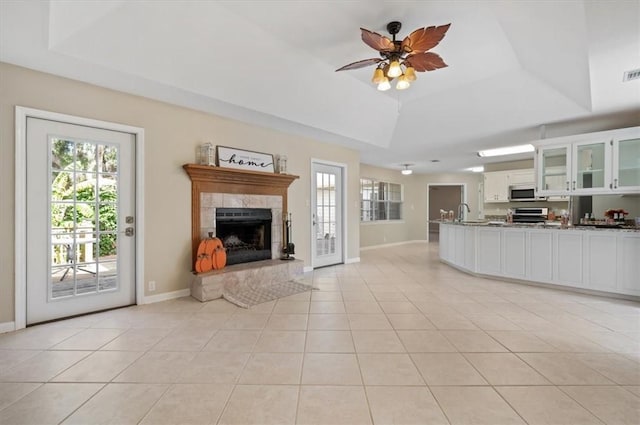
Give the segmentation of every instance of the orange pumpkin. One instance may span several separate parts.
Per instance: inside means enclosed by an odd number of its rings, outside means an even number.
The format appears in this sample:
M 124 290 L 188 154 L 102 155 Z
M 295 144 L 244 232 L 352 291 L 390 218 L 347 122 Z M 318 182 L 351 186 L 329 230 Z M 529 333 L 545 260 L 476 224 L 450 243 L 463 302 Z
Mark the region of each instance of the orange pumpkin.
M 212 236 L 201 241 L 198 247 L 197 253 L 197 257 L 195 265 L 195 269 L 197 273 L 205 273 L 210 271 L 224 268 L 226 264 L 226 250 L 223 246 L 222 241 L 218 238 Z

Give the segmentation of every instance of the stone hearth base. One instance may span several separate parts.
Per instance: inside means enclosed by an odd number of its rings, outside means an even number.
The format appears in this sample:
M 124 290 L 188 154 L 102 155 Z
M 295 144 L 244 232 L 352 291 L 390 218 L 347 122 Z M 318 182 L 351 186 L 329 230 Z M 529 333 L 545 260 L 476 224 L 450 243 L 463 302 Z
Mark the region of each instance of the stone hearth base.
M 273 259 L 248 263 L 238 264 L 226 267 L 221 270 L 217 270 L 207 273 L 200 274 L 193 277 L 191 284 L 191 296 L 202 302 L 208 301 L 222 297 L 224 289 L 237 285 L 242 284 L 250 280 L 252 284 L 265 284 L 282 282 L 303 277 L 303 268 L 304 262 L 301 260 L 291 260 L 287 261 L 278 259 Z

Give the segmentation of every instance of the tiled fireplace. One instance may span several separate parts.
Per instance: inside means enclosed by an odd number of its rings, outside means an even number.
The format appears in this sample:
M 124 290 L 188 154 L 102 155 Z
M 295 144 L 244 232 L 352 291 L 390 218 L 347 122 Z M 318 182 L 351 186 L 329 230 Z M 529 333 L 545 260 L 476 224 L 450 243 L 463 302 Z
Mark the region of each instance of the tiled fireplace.
M 268 285 L 278 281 L 289 280 L 302 274 L 303 264 L 302 260 L 280 261 L 283 243 L 283 217 L 287 210 L 287 194 L 289 185 L 299 177 L 291 175 L 244 171 L 199 165 L 188 164 L 183 167 L 192 180 L 192 267 L 194 266 L 199 242 L 210 233 L 221 238 L 227 250 L 228 266 L 221 270 L 195 275 L 191 283 L 191 295 L 202 302 L 218 298 L 225 294 L 225 289 L 242 285 Z M 243 229 L 236 225 L 236 218 L 245 215 L 248 229 Z M 251 245 L 238 258 L 234 258 L 236 248 Z M 258 258 L 266 252 L 265 259 Z
M 263 240 L 268 238 L 264 235 L 268 234 L 269 246 L 260 245 L 249 249 L 256 251 L 270 250 L 270 258 L 274 259 L 280 257 L 282 250 L 282 196 L 272 195 L 260 195 L 213 193 L 201 193 L 200 210 L 200 237 L 205 238 L 210 231 L 216 236 L 221 238 L 227 250 L 228 265 L 265 259 L 265 258 L 252 257 L 248 254 L 236 261 L 233 257 L 242 257 L 242 255 L 236 255 L 236 245 L 251 244 L 256 237 L 254 230 L 249 234 L 237 229 L 221 233 L 218 228 L 221 220 L 221 211 L 232 215 L 241 213 L 240 209 L 246 209 L 247 221 L 263 221 L 263 218 L 252 218 L 257 217 L 265 211 L 270 211 L 270 228 L 268 232 L 263 232 Z M 235 242 L 236 237 L 241 242 Z M 234 227 L 231 223 L 227 227 Z

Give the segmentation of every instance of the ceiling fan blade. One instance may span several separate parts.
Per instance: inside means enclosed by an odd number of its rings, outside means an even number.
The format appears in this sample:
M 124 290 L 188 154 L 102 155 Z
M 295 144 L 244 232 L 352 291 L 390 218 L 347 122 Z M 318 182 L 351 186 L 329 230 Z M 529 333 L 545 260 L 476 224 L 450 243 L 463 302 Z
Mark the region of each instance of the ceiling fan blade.
M 350 70 L 357 69 L 365 67 L 376 64 L 382 61 L 382 59 L 378 58 L 370 58 L 372 59 L 359 60 L 361 61 L 354 62 L 344 66 L 336 70 L 336 72 L 346 70 Z
M 404 62 L 405 66 L 412 66 L 417 72 L 432 71 L 438 69 L 443 68 L 448 66 L 438 54 L 431 52 L 422 52 L 420 53 L 416 53 L 408 56 Z
M 369 46 L 374 49 L 378 51 L 384 51 L 386 52 L 395 50 L 395 45 L 390 39 L 375 32 L 373 32 L 360 27 L 362 40 Z
M 424 52 L 436 46 L 444 37 L 451 24 L 435 27 L 435 26 L 420 28 L 414 31 L 402 41 L 401 48 L 404 52 L 411 53 Z

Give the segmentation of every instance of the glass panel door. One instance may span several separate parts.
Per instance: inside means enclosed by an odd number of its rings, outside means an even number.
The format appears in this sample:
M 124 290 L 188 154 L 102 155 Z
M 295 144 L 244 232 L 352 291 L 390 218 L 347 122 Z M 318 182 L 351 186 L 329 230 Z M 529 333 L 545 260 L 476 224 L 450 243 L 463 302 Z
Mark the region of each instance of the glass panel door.
M 89 141 L 52 138 L 50 142 L 51 172 L 50 197 L 50 238 L 51 252 L 48 297 L 54 299 L 117 289 L 117 249 L 118 207 L 118 147 Z
M 640 138 L 635 139 L 621 140 L 616 141 L 617 153 L 616 151 L 617 167 L 617 175 L 613 183 L 614 189 L 627 189 L 629 188 L 640 189 Z
M 313 261 L 313 267 L 319 267 L 341 263 L 343 262 L 342 247 L 342 222 L 343 218 L 342 207 L 342 169 L 335 166 L 313 163 L 313 186 L 315 190 L 314 203 L 312 211 L 313 237 L 312 241 Z
M 549 193 L 560 192 L 565 192 L 569 191 L 569 172 L 570 168 L 569 159 L 569 146 L 561 146 L 559 147 L 540 148 L 541 154 L 540 162 L 541 166 L 541 184 L 540 191 Z
M 588 192 L 592 189 L 597 190 L 601 190 L 608 186 L 609 180 L 608 176 L 610 160 L 609 151 L 605 142 L 597 143 L 578 143 L 574 144 L 574 174 L 572 184 L 572 190 L 577 191 Z
M 50 120 L 29 117 L 27 121 L 26 162 L 28 177 L 26 184 L 27 256 L 26 289 L 27 324 L 31 324 L 135 303 L 135 136 L 127 133 Z

